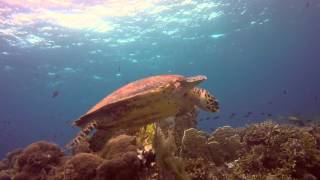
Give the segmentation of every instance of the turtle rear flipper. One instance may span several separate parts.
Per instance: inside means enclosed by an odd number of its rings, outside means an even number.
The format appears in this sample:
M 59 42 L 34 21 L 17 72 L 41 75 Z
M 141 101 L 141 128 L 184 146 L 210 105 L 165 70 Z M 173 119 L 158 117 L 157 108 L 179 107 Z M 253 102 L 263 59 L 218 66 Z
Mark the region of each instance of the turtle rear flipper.
M 96 127 L 97 125 L 96 121 L 92 121 L 86 125 L 85 126 L 76 136 L 74 139 L 65 146 L 67 149 L 71 149 L 82 143 L 86 141 L 87 138 Z

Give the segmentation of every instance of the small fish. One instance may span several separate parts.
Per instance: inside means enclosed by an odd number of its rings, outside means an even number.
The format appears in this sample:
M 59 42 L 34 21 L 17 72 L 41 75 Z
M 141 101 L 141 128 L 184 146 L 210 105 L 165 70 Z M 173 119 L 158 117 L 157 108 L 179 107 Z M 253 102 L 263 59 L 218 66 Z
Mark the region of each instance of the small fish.
M 306 123 L 310 123 L 314 120 L 309 119 L 308 120 L 307 118 Z
M 57 90 L 53 92 L 51 97 L 54 98 L 58 96 L 59 94 L 59 90 L 58 92 Z
M 306 2 L 305 7 L 308 8 L 309 8 L 310 4 L 309 2 L 310 1 Z
M 231 113 L 229 117 L 230 118 L 234 118 L 236 115 L 236 113 Z
M 270 105 L 274 102 L 269 101 L 268 104 L 270 104 Z
M 283 90 L 283 94 L 286 95 L 288 94 L 288 91 L 287 90 Z
M 267 116 L 269 116 L 269 117 L 273 115 L 270 113 L 268 113 Z
M 261 112 L 260 115 L 265 115 L 265 113 L 263 112 Z
M 210 118 L 211 117 L 206 117 L 206 120 L 209 120 Z
M 215 119 L 213 120 L 221 118 L 218 116 L 216 116 L 212 118 Z
M 299 121 L 300 119 L 296 116 L 290 116 L 289 115 L 288 120 L 293 121 Z

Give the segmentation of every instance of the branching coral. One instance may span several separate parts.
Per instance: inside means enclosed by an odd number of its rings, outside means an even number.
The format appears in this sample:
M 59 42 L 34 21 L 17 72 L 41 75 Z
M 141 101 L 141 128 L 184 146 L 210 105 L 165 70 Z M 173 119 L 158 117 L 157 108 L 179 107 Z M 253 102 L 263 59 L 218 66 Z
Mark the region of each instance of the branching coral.
M 242 136 L 245 146 L 245 150 L 239 160 L 239 162 L 236 166 L 236 171 L 240 174 L 244 174 L 249 177 L 255 174 L 260 174 L 264 175 L 271 174 L 275 175 L 280 178 L 290 177 L 291 178 L 301 178 L 306 174 L 313 175 L 311 176 L 319 177 L 319 173 L 314 169 L 319 169 L 320 159 L 319 158 L 320 152 L 317 148 L 316 139 L 310 133 L 303 129 L 294 127 L 284 126 L 280 126 L 271 122 L 268 122 L 259 124 L 252 125 L 242 131 Z

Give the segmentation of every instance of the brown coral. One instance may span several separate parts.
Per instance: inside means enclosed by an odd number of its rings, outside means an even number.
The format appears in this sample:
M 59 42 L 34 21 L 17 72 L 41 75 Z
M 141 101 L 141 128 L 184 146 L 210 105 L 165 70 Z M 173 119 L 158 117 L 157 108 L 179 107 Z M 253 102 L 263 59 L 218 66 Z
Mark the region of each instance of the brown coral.
M 130 136 L 123 134 L 112 138 L 104 145 L 103 149 L 99 152 L 100 156 L 106 159 L 103 164 L 100 165 L 98 169 L 98 175 L 99 179 L 126 179 L 128 176 L 131 179 L 139 179 L 139 174 L 141 171 L 143 165 L 141 159 L 138 158 L 138 152 L 139 147 L 136 142 L 136 136 Z M 121 169 L 121 171 L 118 170 Z
M 110 139 L 107 143 L 106 143 L 103 149 L 99 152 L 100 156 L 106 159 L 111 159 L 115 157 L 120 156 L 128 152 L 137 152 L 137 148 L 138 150 L 139 148 L 136 142 L 136 137 L 134 136 L 130 136 L 123 134 Z
M 128 152 L 120 156 L 116 156 L 109 160 L 104 161 L 104 163 L 100 165 L 97 171 L 98 176 L 99 180 L 110 180 L 110 179 L 114 180 L 118 180 L 127 179 L 130 177 L 130 179 L 134 180 L 138 180 L 139 178 L 139 172 L 141 172 L 142 165 L 140 160 L 137 155 L 137 153 L 132 152 Z
M 23 149 L 16 149 L 12 151 L 7 153 L 5 157 L 1 162 L 0 160 L 0 171 L 3 170 L 9 169 L 10 168 L 14 168 L 14 164 L 15 165 L 19 155 L 21 154 L 22 150 Z
M 94 179 L 96 178 L 97 170 L 98 166 L 103 163 L 103 159 L 93 154 L 87 153 L 81 153 L 77 154 L 69 160 L 63 165 L 63 173 L 64 179 L 73 180 L 83 180 Z
M 25 149 L 22 152 L 18 157 L 17 162 L 17 166 L 19 171 L 24 171 L 34 173 L 38 173 L 44 170 L 48 172 L 51 168 L 53 166 L 57 165 L 59 162 L 59 158 L 63 156 L 63 152 L 61 150 L 57 145 L 49 143 L 44 141 L 39 141 L 41 142 L 37 142 L 30 145 Z

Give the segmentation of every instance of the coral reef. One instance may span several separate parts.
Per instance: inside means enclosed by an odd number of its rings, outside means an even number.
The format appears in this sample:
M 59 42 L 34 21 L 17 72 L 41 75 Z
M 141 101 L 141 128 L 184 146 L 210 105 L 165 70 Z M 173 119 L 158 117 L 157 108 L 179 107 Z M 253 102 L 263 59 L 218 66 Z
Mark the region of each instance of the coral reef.
M 255 124 L 248 127 L 241 132 L 242 139 L 245 147 L 243 148 L 242 152 L 234 166 L 235 172 L 238 175 L 244 176 L 248 178 L 253 178 L 257 176 L 266 177 L 272 175 L 278 178 L 290 178 L 288 179 L 296 178 L 300 179 L 305 176 L 319 178 L 320 174 L 318 170 L 320 167 L 320 150 L 317 146 L 317 143 L 315 135 L 319 127 L 307 128 L 301 128 L 275 124 L 271 122 L 267 122 L 259 124 Z
M 242 128 L 222 127 L 209 134 L 193 128 L 184 131 L 181 142 L 177 142 L 176 135 L 169 129 L 165 134 L 161 128 L 148 127 L 145 132 L 136 131 L 130 134 L 126 131 L 119 132 L 111 136 L 103 143 L 99 142 L 99 148 L 94 149 L 88 144 L 84 144 L 71 154 L 65 154 L 59 146 L 45 141 L 36 142 L 22 149 L 17 149 L 10 152 L 0 162 L 0 180 L 80 180 L 84 179 L 103 180 L 120 180 L 129 178 L 134 180 L 177 179 L 207 180 L 240 179 L 308 179 L 313 180 L 320 178 L 320 123 L 305 126 L 281 125 L 268 121 L 257 124 L 253 124 Z M 155 135 L 154 139 L 147 139 L 145 144 L 139 139 L 141 134 L 149 137 Z M 152 142 L 152 148 L 146 151 L 144 145 Z
M 197 158 L 199 157 L 207 161 L 213 162 L 217 165 L 220 165 L 226 162 L 236 159 L 240 149 L 241 149 L 242 145 L 240 136 L 236 132 L 236 130 L 228 126 L 224 126 L 226 127 L 219 128 L 210 135 L 210 136 L 204 132 L 198 130 L 193 128 L 186 130 L 182 139 L 182 145 L 180 153 L 181 157 Z

